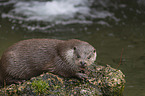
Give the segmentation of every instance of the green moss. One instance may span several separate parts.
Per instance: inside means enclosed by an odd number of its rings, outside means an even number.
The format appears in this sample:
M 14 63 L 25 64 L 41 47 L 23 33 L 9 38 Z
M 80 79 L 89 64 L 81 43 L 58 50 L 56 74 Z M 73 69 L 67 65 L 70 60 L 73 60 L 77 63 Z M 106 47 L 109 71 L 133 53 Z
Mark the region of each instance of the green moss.
M 31 83 L 32 85 L 32 87 L 35 93 L 40 94 L 47 93 L 47 89 L 49 89 L 49 85 L 48 87 L 49 84 L 42 80 L 35 80 Z

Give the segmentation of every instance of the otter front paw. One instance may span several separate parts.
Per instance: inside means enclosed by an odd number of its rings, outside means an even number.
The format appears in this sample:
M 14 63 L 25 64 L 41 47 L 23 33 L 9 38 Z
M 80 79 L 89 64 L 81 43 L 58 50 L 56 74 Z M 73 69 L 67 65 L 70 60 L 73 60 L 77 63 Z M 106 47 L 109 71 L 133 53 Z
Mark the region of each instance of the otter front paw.
M 81 73 L 76 73 L 77 78 L 82 79 L 87 79 L 89 77 L 85 74 Z

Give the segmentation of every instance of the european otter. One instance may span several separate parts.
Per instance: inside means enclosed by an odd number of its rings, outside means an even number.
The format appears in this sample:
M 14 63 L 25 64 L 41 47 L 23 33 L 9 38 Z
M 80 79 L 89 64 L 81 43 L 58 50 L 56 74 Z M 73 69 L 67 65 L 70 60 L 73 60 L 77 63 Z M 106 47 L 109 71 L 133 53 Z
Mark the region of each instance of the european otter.
M 83 73 L 80 73 L 80 69 L 81 70 L 91 64 L 96 60 L 96 53 L 95 48 L 88 43 L 86 42 L 75 39 L 67 40 L 46 39 L 45 39 L 31 39 L 27 40 L 24 40 L 17 43 L 8 48 L 3 54 L 0 61 L 0 74 L 1 84 L 5 79 L 6 83 L 12 83 L 13 81 L 30 79 L 32 77 L 37 76 L 44 72 L 51 72 L 58 75 L 65 77 L 85 78 L 87 76 Z

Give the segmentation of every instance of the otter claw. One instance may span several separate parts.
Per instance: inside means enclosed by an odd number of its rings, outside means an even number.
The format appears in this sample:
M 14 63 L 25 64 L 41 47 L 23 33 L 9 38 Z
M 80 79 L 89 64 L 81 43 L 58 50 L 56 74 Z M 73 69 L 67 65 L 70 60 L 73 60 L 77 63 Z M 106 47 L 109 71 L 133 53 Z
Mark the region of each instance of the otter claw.
M 81 73 L 77 73 L 77 77 L 80 79 L 87 79 L 89 77 L 85 74 Z

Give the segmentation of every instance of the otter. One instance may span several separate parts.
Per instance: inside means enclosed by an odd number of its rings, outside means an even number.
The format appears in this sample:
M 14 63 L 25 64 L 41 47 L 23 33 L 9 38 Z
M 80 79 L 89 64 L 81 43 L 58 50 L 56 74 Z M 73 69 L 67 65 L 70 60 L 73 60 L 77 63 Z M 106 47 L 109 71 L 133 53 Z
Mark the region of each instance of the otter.
M 75 39 L 66 40 L 48 39 L 27 39 L 29 40 L 18 41 L 20 42 L 16 43 L 8 48 L 2 55 L 1 59 L 0 60 L 0 79 L 1 83 L 4 83 L 4 81 L 8 84 L 14 83 L 14 81 L 24 80 L 28 80 L 32 77 L 38 76 L 44 72 L 50 72 L 57 75 L 67 78 L 73 77 L 76 78 L 83 79 L 81 78 L 85 78 L 88 76 L 80 71 L 84 69 L 91 64 L 96 60 L 96 50 L 93 46 L 86 42 Z

